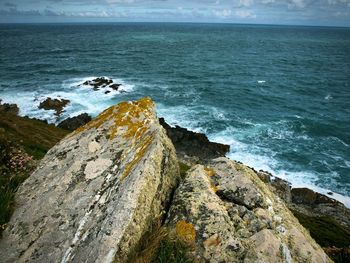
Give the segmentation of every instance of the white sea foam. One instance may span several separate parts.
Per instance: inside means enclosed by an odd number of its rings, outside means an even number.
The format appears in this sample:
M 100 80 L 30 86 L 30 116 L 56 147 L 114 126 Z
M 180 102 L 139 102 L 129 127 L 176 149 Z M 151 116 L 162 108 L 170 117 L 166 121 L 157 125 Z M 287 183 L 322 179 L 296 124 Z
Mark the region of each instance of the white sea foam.
M 28 116 L 41 119 L 44 119 L 51 123 L 56 123 L 66 118 L 78 115 L 85 112 L 93 116 L 97 115 L 104 109 L 116 103 L 115 102 L 124 92 L 130 92 L 134 90 L 134 85 L 128 83 L 121 79 L 112 79 L 114 83 L 122 84 L 117 91 L 110 88 L 94 91 L 90 86 L 82 85 L 81 84 L 88 80 L 92 80 L 97 77 L 91 77 L 70 79 L 55 87 L 51 85 L 40 89 L 34 92 L 30 92 L 26 91 L 22 92 L 8 92 L 1 95 L 4 102 L 17 104 L 20 107 L 20 116 Z M 71 101 L 65 108 L 60 118 L 55 117 L 53 110 L 44 110 L 38 108 L 39 104 L 48 97 L 62 99 L 67 99 Z M 107 94 L 104 94 L 106 90 L 111 91 Z
M 267 149 L 261 150 L 258 146 L 254 145 L 254 142 L 245 143 L 238 137 L 242 135 L 243 131 L 232 127 L 229 127 L 222 131 L 208 136 L 211 141 L 213 141 L 230 145 L 231 151 L 227 155 L 230 159 L 239 161 L 257 170 L 262 170 L 267 171 L 276 176 L 290 182 L 293 187 L 307 187 L 337 200 L 343 203 L 348 207 L 350 207 L 350 197 L 334 192 L 326 187 L 320 187 L 318 184 L 319 178 L 322 176 L 310 171 L 289 171 L 281 168 L 280 162 L 274 157 L 277 154 Z M 334 180 L 338 175 L 333 172 L 333 174 L 327 177 L 327 185 L 336 190 L 336 183 Z M 265 125 L 256 125 L 251 128 L 254 129 L 260 129 L 265 127 Z M 288 133 L 282 134 L 281 138 L 292 136 Z M 307 135 L 304 139 L 308 140 L 310 139 Z M 334 193 L 332 195 L 328 194 L 330 192 Z M 300 135 L 296 137 L 300 139 Z
M 329 94 L 327 94 L 324 99 L 326 100 L 330 100 L 334 98 Z
M 263 84 L 267 82 L 264 80 L 259 80 L 257 81 L 259 84 Z

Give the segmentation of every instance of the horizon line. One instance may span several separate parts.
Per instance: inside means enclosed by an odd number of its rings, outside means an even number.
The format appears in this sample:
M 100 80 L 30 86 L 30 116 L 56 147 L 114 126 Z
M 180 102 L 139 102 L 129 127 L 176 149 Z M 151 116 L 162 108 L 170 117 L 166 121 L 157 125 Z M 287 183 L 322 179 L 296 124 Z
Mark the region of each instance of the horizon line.
M 213 24 L 236 25 L 259 26 L 281 26 L 281 27 L 285 26 L 306 27 L 318 27 L 341 28 L 350 28 L 350 26 L 342 25 L 324 25 L 302 24 L 284 24 L 262 23 L 250 23 L 228 22 L 214 22 L 216 21 L 208 22 L 186 21 L 59 21 L 51 22 L 47 21 L 33 22 L 26 22 L 22 21 L 14 22 L 4 22 L 0 21 L 0 25 L 6 25 L 29 24 L 33 25 L 44 24 Z

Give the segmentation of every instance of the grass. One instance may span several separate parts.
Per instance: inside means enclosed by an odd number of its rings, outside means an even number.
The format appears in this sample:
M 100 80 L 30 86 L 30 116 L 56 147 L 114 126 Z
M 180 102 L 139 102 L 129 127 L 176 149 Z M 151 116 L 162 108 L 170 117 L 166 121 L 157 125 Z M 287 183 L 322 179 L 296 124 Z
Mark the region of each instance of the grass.
M 310 234 L 315 241 L 321 246 L 325 248 L 337 247 L 338 248 L 345 248 L 350 247 L 350 229 L 340 224 L 331 217 L 323 216 L 319 217 L 309 216 L 305 215 L 294 210 L 292 212 L 299 221 L 305 228 L 309 230 Z M 349 262 L 349 255 L 342 253 L 327 253 L 335 262 L 340 263 L 345 262 Z M 326 252 L 328 251 L 326 248 Z
M 0 132 L 5 133 L 8 140 L 14 142 L 23 147 L 25 151 L 35 159 L 41 159 L 50 148 L 51 148 L 59 141 L 70 132 L 59 128 L 53 125 L 50 125 L 42 121 L 26 118 L 11 114 L 0 112 Z
M 157 219 L 155 224 L 153 224 L 152 228 L 142 237 L 140 241 L 140 245 L 138 249 L 129 259 L 129 263 L 191 263 L 195 262 L 189 257 L 190 246 L 189 245 L 170 234 L 167 228 L 161 225 L 162 224 L 160 219 Z

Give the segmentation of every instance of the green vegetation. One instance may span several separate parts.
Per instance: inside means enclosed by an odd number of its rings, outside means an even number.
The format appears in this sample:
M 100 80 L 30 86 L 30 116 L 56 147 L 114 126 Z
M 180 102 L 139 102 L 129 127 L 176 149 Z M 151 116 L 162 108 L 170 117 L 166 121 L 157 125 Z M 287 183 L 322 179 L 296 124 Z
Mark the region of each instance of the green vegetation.
M 50 125 L 42 121 L 18 116 L 12 114 L 1 112 L 0 115 L 0 128 L 3 134 L 5 132 L 6 138 L 10 141 L 15 142 L 23 147 L 25 151 L 35 159 L 41 159 L 50 148 L 51 148 L 59 141 L 70 132 L 59 128 L 53 125 Z
M 349 229 L 335 221 L 333 218 L 324 216 L 320 217 L 314 217 L 303 214 L 296 211 L 292 211 L 294 215 L 298 218 L 299 222 L 307 229 L 309 230 L 310 234 L 316 241 L 319 244 L 323 247 L 330 247 L 334 246 L 339 248 L 346 247 L 350 246 L 350 229 Z
M 146 234 L 144 234 L 139 243 L 140 244 L 137 250 L 129 259 L 128 263 L 190 263 L 195 262 L 189 257 L 189 253 L 191 246 L 180 240 L 174 235 L 170 233 L 168 229 L 162 226 L 162 221 L 159 217 Z
M 0 131 L 0 227 L 0 235 L 5 227 L 7 222 L 8 222 L 13 211 L 14 203 L 14 198 L 15 192 L 20 184 L 27 178 L 34 167 L 34 163 L 31 157 L 23 150 L 19 146 L 12 142 L 7 139 L 4 133 Z
M 297 217 L 299 221 L 305 228 L 309 230 L 310 234 L 315 240 L 318 244 L 325 248 L 330 248 L 334 247 L 339 248 L 345 248 L 350 247 L 350 229 L 340 224 L 332 218 L 324 216 L 319 217 L 309 216 L 298 212 L 292 209 L 293 214 Z M 348 262 L 350 256 L 342 250 L 340 249 L 338 254 L 337 250 L 326 249 L 327 254 L 337 263 Z
M 193 260 L 188 257 L 189 248 L 187 244 L 178 240 L 172 240 L 169 238 L 165 238 L 160 244 L 158 251 L 153 262 L 162 263 L 190 263 L 194 262 Z
M 180 173 L 181 178 L 185 178 L 187 172 L 191 167 L 184 163 L 180 162 L 179 161 Z

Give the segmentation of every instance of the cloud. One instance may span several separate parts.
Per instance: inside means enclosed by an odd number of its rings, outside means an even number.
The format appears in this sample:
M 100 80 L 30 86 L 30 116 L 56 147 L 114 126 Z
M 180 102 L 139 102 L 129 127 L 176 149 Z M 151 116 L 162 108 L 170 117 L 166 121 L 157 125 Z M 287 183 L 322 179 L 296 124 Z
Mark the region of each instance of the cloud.
M 254 15 L 254 12 L 250 10 L 239 10 L 235 12 L 235 14 L 237 17 L 245 19 L 250 18 L 255 18 L 257 17 L 255 13 Z
M 219 18 L 224 18 L 224 19 L 232 16 L 232 10 L 228 9 L 225 9 L 221 10 L 213 10 L 214 17 L 215 16 Z
M 22 17 L 37 16 L 56 17 L 55 22 L 59 17 L 66 18 L 78 17 L 114 18 L 127 17 L 132 17 L 134 21 L 151 21 L 149 20 L 174 21 L 209 22 L 214 21 L 235 22 L 243 19 L 248 22 L 267 23 L 291 23 L 298 24 L 302 23 L 315 24 L 323 23 L 331 25 L 332 24 L 342 23 L 350 26 L 350 0 L 0 0 L 5 2 L 0 6 L 2 16 L 11 17 Z

